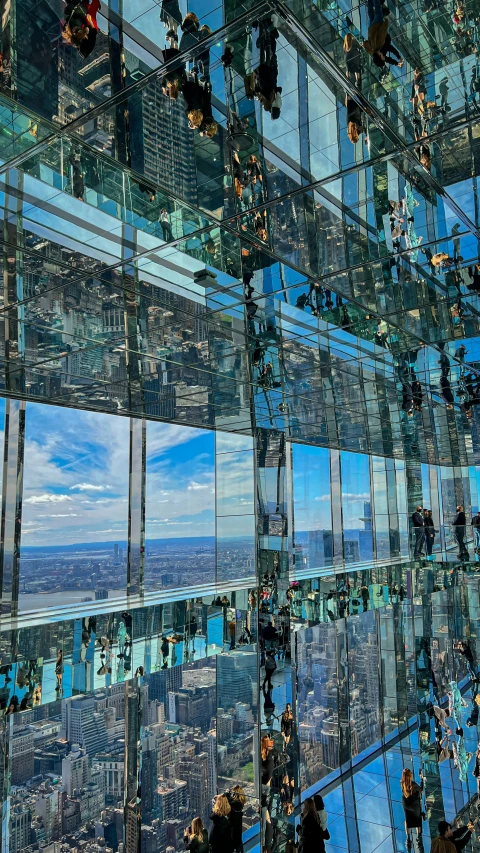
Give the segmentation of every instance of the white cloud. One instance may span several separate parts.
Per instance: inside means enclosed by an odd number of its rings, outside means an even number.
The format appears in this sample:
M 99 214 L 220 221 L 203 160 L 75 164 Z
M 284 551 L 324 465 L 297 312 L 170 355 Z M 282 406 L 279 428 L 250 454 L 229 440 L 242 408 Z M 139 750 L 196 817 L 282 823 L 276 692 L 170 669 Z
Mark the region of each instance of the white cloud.
M 342 493 L 342 500 L 353 501 L 365 501 L 370 500 L 370 493 L 354 494 L 356 493 Z M 330 502 L 332 496 L 328 493 L 314 498 L 315 501 L 326 502 Z
M 78 513 L 73 513 L 53 514 L 55 513 L 47 515 L 45 514 L 40 514 L 36 517 L 41 518 L 61 518 L 74 517 L 78 517 Z
M 28 504 L 49 503 L 58 503 L 66 501 L 72 501 L 72 498 L 70 496 L 61 494 L 49 494 L 45 493 L 40 495 L 32 495 L 23 502 Z
M 70 486 L 70 490 L 85 491 L 105 491 L 110 490 L 113 488 L 111 485 L 101 484 L 97 485 L 86 483 L 79 483 L 74 485 Z
M 95 531 L 95 534 L 109 534 L 114 533 L 118 535 L 121 534 L 119 535 L 126 533 L 126 531 L 119 529 L 110 528 L 110 529 Z
M 194 491 L 208 489 L 210 488 L 210 484 L 206 483 L 207 484 L 201 484 L 195 481 L 191 481 L 189 485 L 188 486 L 188 490 L 190 491 Z

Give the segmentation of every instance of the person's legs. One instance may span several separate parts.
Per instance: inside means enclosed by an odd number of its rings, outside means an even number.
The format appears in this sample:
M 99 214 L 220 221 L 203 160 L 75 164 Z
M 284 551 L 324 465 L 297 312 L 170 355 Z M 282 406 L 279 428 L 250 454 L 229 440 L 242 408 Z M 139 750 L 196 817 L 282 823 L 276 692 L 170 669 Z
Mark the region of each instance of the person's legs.
M 463 527 L 461 528 L 457 528 L 457 533 L 456 535 L 459 548 L 459 553 L 462 557 L 467 551 L 464 540 L 465 532 Z
M 415 530 L 415 540 L 414 557 L 417 557 L 421 555 L 423 545 L 425 536 L 424 528 L 418 526 Z
M 432 554 L 433 538 L 429 533 L 427 533 L 425 538 L 426 550 L 427 555 L 429 556 Z

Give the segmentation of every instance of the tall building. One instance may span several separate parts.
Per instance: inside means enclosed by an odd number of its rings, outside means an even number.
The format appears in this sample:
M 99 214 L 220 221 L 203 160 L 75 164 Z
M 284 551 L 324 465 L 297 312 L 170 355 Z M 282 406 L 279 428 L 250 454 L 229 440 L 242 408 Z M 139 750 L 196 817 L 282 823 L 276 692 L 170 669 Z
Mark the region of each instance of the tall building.
M 14 731 L 12 741 L 11 766 L 11 785 L 21 785 L 27 782 L 34 774 L 34 734 L 30 727 L 24 727 Z
M 72 746 L 76 744 L 83 747 L 87 755 L 91 757 L 105 749 L 108 742 L 108 738 L 103 713 L 95 711 L 95 702 L 92 697 L 82 696 L 69 699 L 62 703 L 62 728 L 64 737 Z
M 62 760 L 62 780 L 64 789 L 70 797 L 73 796 L 75 790 L 83 788 L 86 786 L 89 780 L 89 759 L 85 749 L 81 749 L 77 744 L 73 744 L 71 752 Z

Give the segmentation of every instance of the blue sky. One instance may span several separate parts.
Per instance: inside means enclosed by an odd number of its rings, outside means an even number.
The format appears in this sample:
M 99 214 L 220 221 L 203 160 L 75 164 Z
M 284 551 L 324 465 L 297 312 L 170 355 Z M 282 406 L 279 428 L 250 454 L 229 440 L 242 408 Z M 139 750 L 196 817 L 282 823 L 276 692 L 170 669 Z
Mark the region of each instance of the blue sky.
M 105 414 L 27 403 L 22 535 L 24 545 L 69 544 L 80 542 L 125 540 L 127 536 L 129 452 L 129 419 Z M 147 422 L 147 489 L 146 528 L 147 538 L 166 538 L 215 535 L 215 432 L 174 424 Z M 230 536 L 246 536 L 252 531 L 253 501 L 253 460 L 251 439 L 219 434 L 217 441 L 220 455 L 217 467 L 219 514 L 229 519 L 227 528 Z
M 294 445 L 293 463 L 294 469 L 293 475 L 295 498 L 295 530 L 300 531 L 331 529 L 331 505 L 329 449 L 304 445 Z M 343 525 L 347 529 L 364 529 L 364 524 L 358 520 L 364 515 L 364 501 L 370 501 L 369 480 L 369 461 L 366 455 L 347 452 L 341 452 Z

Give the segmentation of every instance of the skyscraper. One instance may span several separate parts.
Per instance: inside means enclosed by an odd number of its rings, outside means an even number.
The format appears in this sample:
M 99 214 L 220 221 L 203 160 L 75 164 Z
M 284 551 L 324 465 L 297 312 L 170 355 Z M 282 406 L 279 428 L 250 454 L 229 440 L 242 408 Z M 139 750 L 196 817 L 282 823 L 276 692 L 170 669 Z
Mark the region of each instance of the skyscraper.
M 318 794 L 326 800 L 332 846 L 363 853 L 408 849 L 412 840 L 398 815 L 398 780 L 423 782 L 429 808 L 417 803 L 424 838 L 434 838 L 440 816 L 460 825 L 477 810 L 473 780 L 480 634 L 479 527 L 475 519 L 480 480 L 480 210 L 478 202 L 479 7 L 473 2 L 398 1 L 392 4 L 270 0 L 266 3 L 198 2 L 63 4 L 49 0 L 10 0 L 2 6 L 0 60 L 2 259 L 0 394 L 0 775 L 3 851 L 107 853 L 178 853 L 196 816 L 211 830 L 211 799 L 228 789 L 244 811 L 235 844 L 287 853 L 307 843 L 297 833 L 305 798 Z

